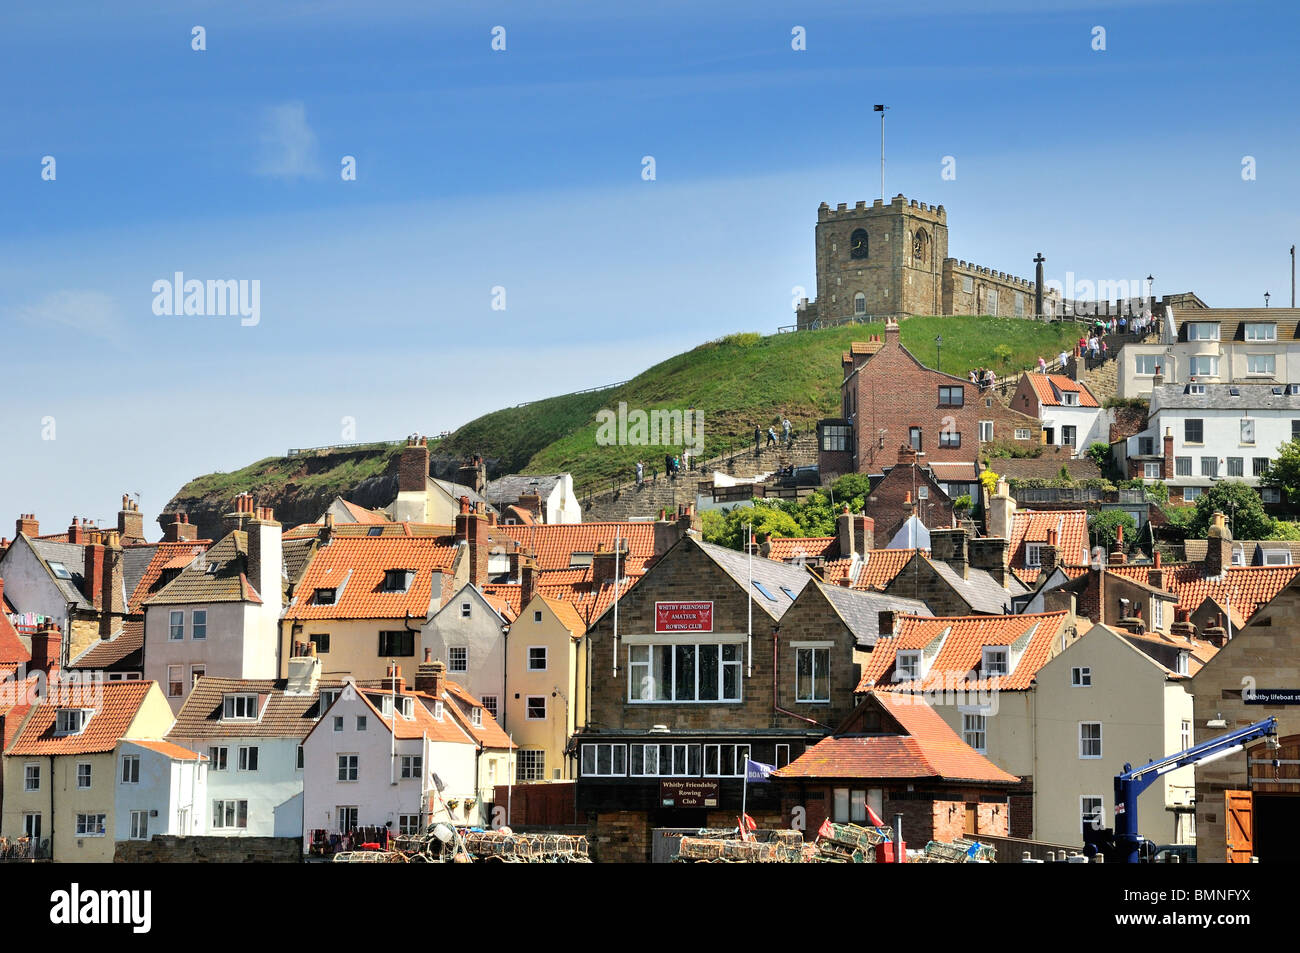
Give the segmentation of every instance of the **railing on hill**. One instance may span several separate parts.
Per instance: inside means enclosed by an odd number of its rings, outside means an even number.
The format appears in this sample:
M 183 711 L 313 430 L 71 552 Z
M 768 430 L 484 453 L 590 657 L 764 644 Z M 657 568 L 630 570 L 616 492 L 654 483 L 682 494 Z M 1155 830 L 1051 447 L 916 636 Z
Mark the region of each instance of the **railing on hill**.
M 623 386 L 629 383 L 629 379 L 623 381 L 589 388 L 556 396 L 571 396 L 598 392 Z M 536 400 L 523 402 L 515 405 L 515 409 L 525 407 L 543 400 L 556 399 L 554 398 L 544 398 Z
M 401 440 L 361 441 L 306 448 L 291 448 L 286 451 L 286 456 L 291 457 L 308 453 L 333 450 L 338 450 L 370 446 L 394 446 L 404 444 L 406 440 Z M 448 435 L 447 431 L 439 435 L 439 439 Z

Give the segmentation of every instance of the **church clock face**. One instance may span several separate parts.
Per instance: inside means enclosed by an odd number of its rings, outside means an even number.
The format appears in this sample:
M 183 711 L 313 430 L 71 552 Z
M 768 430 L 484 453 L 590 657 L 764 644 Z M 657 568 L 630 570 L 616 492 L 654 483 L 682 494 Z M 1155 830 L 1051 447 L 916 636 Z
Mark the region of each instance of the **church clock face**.
M 851 258 L 858 259 L 864 259 L 868 257 L 868 236 L 865 229 L 857 229 L 851 234 L 849 244 Z

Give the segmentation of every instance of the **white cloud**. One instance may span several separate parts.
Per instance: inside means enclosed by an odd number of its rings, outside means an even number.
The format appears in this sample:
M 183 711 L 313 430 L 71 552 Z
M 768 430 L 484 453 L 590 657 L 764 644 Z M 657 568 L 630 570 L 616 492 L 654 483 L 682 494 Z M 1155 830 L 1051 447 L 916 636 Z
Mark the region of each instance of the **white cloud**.
M 291 102 L 265 108 L 262 118 L 261 151 L 256 169 L 258 175 L 289 179 L 320 176 L 322 170 L 317 157 L 317 137 L 308 123 L 304 103 Z
M 115 302 L 109 295 L 96 291 L 62 290 L 50 294 L 36 302 L 8 309 L 6 313 L 10 319 L 48 331 L 68 329 L 90 336 L 107 340 L 113 340 L 120 330 Z

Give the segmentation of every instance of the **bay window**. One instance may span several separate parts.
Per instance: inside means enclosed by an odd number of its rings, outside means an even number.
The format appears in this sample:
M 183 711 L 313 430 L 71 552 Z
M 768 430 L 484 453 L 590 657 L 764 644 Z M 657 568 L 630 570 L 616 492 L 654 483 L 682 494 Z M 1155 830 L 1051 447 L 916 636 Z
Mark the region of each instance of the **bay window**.
M 741 699 L 742 644 L 704 644 L 630 645 L 628 649 L 629 673 L 629 701 L 638 703 L 655 702 L 735 702 Z

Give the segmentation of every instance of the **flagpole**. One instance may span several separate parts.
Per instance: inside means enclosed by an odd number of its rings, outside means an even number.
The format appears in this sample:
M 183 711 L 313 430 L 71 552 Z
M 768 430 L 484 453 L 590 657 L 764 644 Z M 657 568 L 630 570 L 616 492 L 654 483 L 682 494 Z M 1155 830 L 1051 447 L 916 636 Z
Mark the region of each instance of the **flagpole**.
M 753 589 L 752 560 L 753 554 L 753 530 L 752 523 L 746 525 L 747 533 L 747 559 L 748 583 L 747 587 L 748 601 L 747 644 L 747 677 L 752 677 L 752 617 L 753 599 L 752 595 Z
M 621 528 L 616 530 L 615 553 L 615 573 L 613 603 L 613 665 L 612 678 L 617 679 L 618 664 L 618 598 L 619 594 L 618 575 L 618 551 L 621 544 L 620 534 Z
M 749 769 L 749 761 L 747 753 L 742 791 L 742 813 L 739 822 L 742 840 L 746 835 L 747 789 Z

